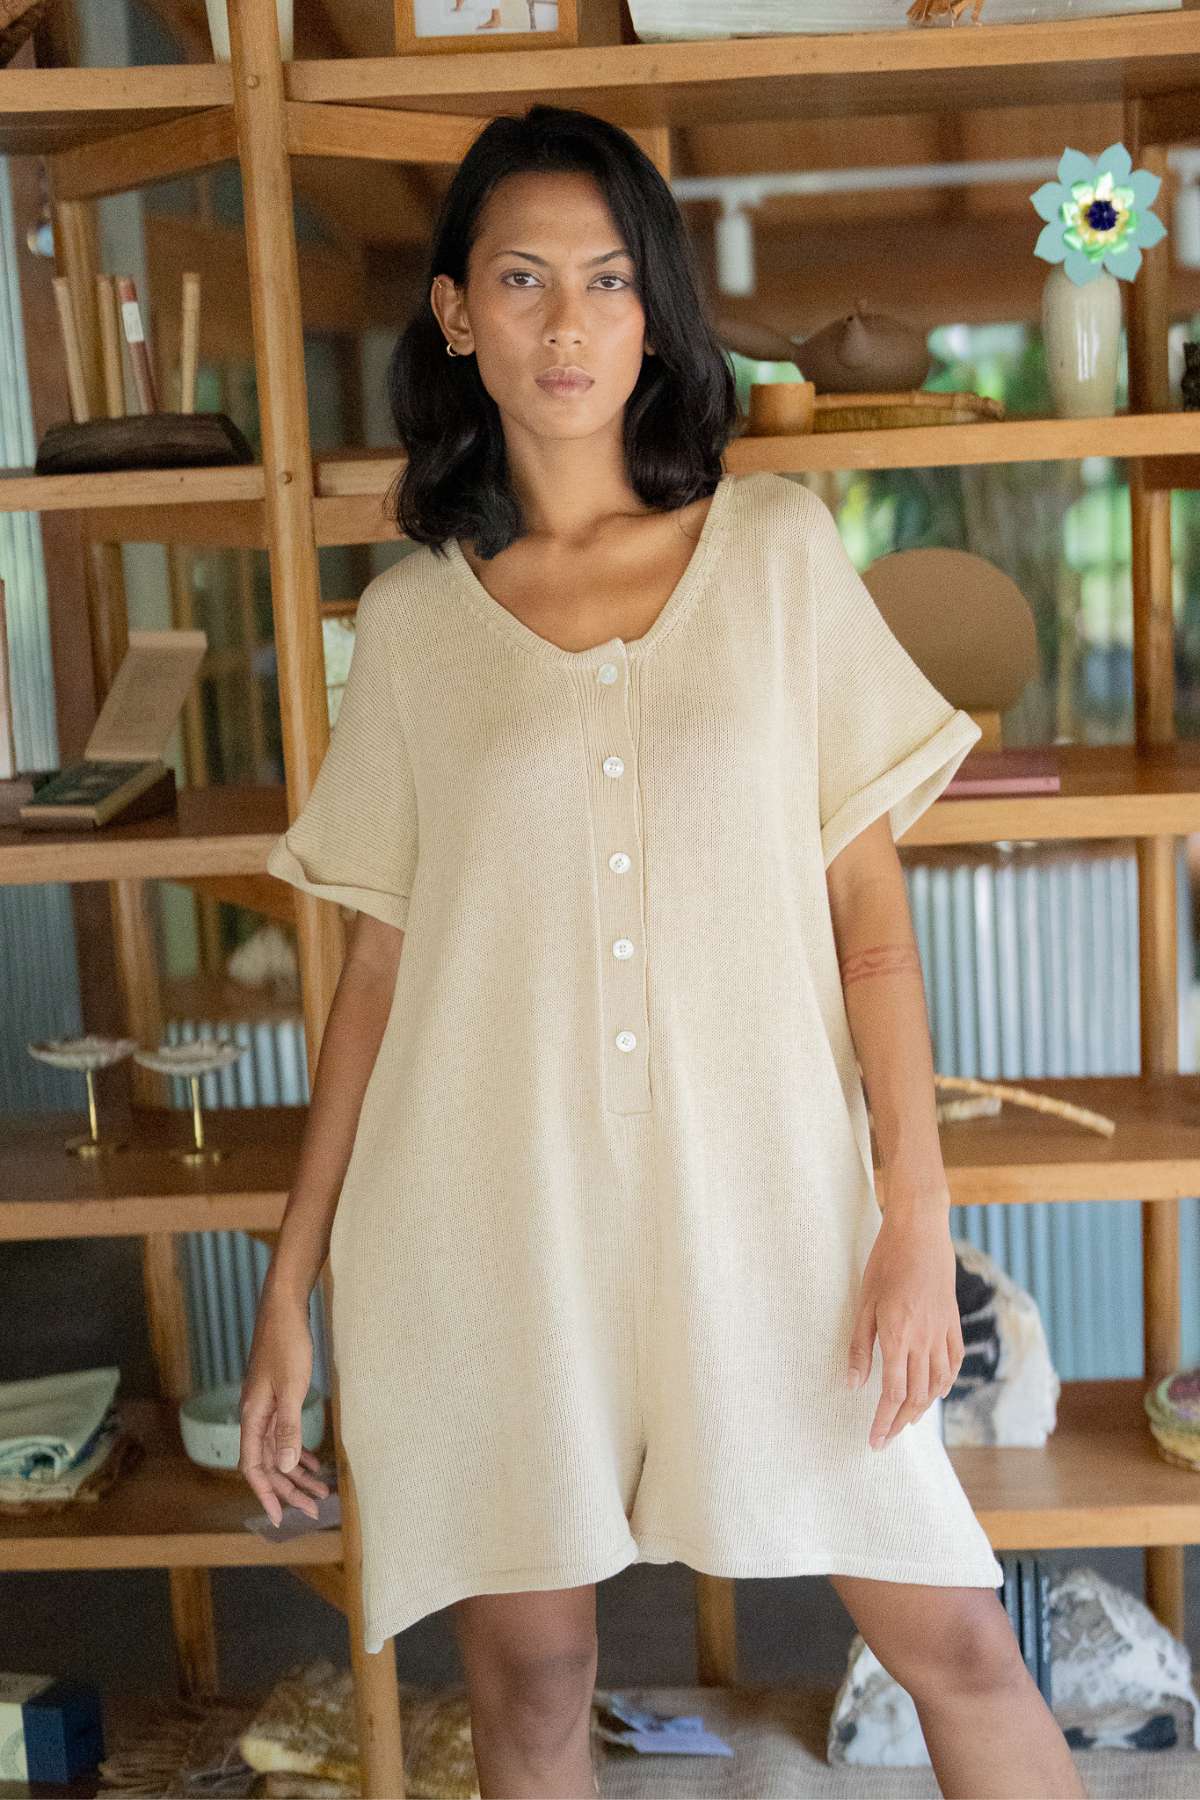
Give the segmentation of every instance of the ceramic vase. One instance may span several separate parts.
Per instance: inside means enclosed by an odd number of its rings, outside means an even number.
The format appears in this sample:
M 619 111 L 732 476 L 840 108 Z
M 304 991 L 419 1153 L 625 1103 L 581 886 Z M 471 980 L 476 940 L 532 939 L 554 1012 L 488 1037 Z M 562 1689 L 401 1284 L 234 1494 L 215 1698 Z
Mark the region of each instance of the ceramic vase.
M 1122 305 L 1118 278 L 1105 269 L 1088 284 L 1073 283 L 1060 263 L 1048 272 L 1042 290 L 1042 327 L 1048 378 L 1056 416 L 1073 418 L 1113 415 L 1115 404 L 1122 321 Z

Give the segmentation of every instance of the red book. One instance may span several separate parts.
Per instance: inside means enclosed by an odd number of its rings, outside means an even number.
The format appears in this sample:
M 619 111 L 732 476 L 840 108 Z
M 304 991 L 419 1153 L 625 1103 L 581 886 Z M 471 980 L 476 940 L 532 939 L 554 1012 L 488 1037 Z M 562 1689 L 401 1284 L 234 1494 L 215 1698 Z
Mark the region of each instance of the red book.
M 944 790 L 946 797 L 960 796 L 1058 792 L 1062 787 L 1055 746 L 1008 747 L 1000 750 L 972 748 Z

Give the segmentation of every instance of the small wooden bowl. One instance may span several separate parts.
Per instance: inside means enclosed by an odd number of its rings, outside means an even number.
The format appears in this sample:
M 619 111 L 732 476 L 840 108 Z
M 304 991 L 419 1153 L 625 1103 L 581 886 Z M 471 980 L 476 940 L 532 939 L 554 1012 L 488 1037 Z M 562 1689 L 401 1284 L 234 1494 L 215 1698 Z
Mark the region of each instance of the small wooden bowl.
M 751 383 L 749 393 L 749 411 L 745 435 L 791 435 L 804 433 L 813 430 L 815 407 L 815 385 L 810 381 Z

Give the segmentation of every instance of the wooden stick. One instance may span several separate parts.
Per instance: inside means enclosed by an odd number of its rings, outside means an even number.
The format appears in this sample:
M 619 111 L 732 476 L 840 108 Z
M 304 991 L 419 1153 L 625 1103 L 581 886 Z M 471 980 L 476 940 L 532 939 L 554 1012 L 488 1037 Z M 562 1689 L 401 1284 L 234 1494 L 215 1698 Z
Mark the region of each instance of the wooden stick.
M 90 415 L 79 337 L 69 278 L 65 276 L 54 276 L 53 284 L 65 357 L 72 417 L 74 422 L 88 422 Z
M 972 1077 L 935 1074 L 935 1085 L 972 1093 L 994 1095 L 1021 1105 L 1068 1119 L 1102 1135 L 1111 1136 L 1115 1131 L 1115 1121 L 1106 1115 L 1021 1087 Z
M 195 409 L 196 374 L 197 370 L 200 298 L 200 276 L 198 272 L 185 271 L 183 275 L 181 348 L 180 359 L 180 411 L 191 415 Z
M 144 414 L 157 411 L 157 400 L 152 367 L 147 347 L 135 279 L 128 276 L 116 276 L 115 281 L 117 295 L 121 303 L 122 322 L 140 406 Z
M 104 273 L 96 273 L 97 304 L 100 326 L 107 411 L 110 418 L 125 417 L 125 396 L 116 295 L 112 278 Z

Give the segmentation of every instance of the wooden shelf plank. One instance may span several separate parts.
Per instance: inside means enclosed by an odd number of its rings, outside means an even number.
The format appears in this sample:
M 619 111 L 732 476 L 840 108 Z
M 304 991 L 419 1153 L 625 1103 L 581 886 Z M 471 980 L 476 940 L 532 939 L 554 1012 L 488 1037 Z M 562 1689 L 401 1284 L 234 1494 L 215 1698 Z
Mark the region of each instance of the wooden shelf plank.
M 1194 1472 L 1171 1465 L 1159 1455 L 1141 1401 L 1148 1382 L 1138 1379 L 1065 1382 L 1059 1398 L 1057 1426 L 1044 1447 L 962 1447 L 947 1452 L 995 1551 L 1113 1546 L 1193 1544 L 1200 1540 L 1200 1482 Z
M 734 438 L 727 449 L 726 466 L 737 474 L 767 469 L 790 474 L 828 470 L 984 465 L 1023 461 L 1070 461 L 1095 456 L 1146 458 L 1155 486 L 1194 486 L 1200 479 L 1200 412 L 1176 410 L 1155 414 L 1121 414 L 1105 419 L 1078 420 L 1031 416 L 968 424 Z M 264 479 L 261 465 L 205 467 L 44 476 L 23 468 L 0 473 L 0 511 L 78 510 L 88 516 L 88 537 L 119 541 L 187 542 L 256 546 L 265 544 Z M 383 502 L 406 460 L 395 447 L 348 449 L 314 459 L 318 543 L 325 545 L 390 541 L 399 536 Z
M 41 1112 L 0 1118 L 0 1241 L 138 1235 L 159 1231 L 278 1230 L 291 1185 L 306 1111 L 305 1107 L 217 1108 L 207 1115 L 206 1134 L 230 1152 L 221 1162 L 196 1170 L 167 1154 L 167 1146 L 189 1143 L 190 1115 L 177 1108 L 102 1109 L 101 1130 L 129 1138 L 129 1149 L 99 1159 L 83 1159 L 67 1154 L 62 1141 L 86 1128 L 82 1105 L 79 1112 Z M 1012 1204 L 1057 1200 L 1168 1200 L 1200 1193 L 1200 1075 L 1164 1075 L 1029 1079 L 1028 1086 L 1114 1117 L 1117 1128 L 1111 1138 L 1008 1102 L 996 1116 L 946 1123 L 939 1132 L 944 1163 L 954 1204 Z M 886 1205 L 886 1181 L 877 1170 L 877 1189 Z
M 904 848 L 952 847 L 1011 842 L 1113 840 L 1200 832 L 1200 741 L 1184 740 L 1140 750 L 1128 745 L 1055 745 L 1063 785 L 1059 794 L 941 798 L 899 840 Z M 272 844 L 288 823 L 285 788 L 220 786 L 181 791 L 176 814 L 90 833 L 45 832 L 0 826 L 0 885 L 135 878 L 181 880 L 263 874 Z
M 1058 1423 L 1044 1447 L 955 1447 L 947 1453 L 996 1552 L 1020 1550 L 1193 1543 L 1200 1541 L 1200 1486 L 1192 1472 L 1172 1466 L 1159 1456 L 1140 1402 L 1146 1383 L 1137 1379 L 1064 1382 L 1058 1405 Z M 327 1564 L 342 1560 L 341 1531 L 330 1528 L 275 1546 L 241 1524 L 258 1506 L 243 1480 L 198 1469 L 183 1451 L 175 1408 L 166 1402 L 124 1401 L 122 1409 L 148 1445 L 144 1462 L 101 1501 L 43 1519 L 0 1517 L 0 1566 L 7 1570 Z
M 27 467 L 0 472 L 0 511 L 49 511 L 123 507 L 196 506 L 203 503 L 260 501 L 264 493 L 264 477 L 260 464 L 233 464 L 208 467 L 180 467 L 40 476 Z
M 49 1570 L 327 1564 L 342 1560 L 342 1534 L 339 1528 L 321 1529 L 275 1545 L 242 1522 L 262 1509 L 243 1477 L 213 1473 L 194 1464 L 183 1448 L 177 1407 L 167 1402 L 118 1399 L 124 1416 L 146 1445 L 144 1461 L 97 1501 L 45 1516 L 0 1516 L 0 1570 Z
M 65 1151 L 65 1140 L 86 1131 L 86 1113 L 80 1110 L 0 1115 L 0 1241 L 136 1236 L 160 1232 L 239 1230 L 256 1232 L 278 1230 L 292 1182 L 307 1109 L 303 1105 L 205 1110 L 205 1139 L 227 1152 L 217 1163 L 191 1166 L 168 1154 L 170 1147 L 191 1145 L 191 1111 L 165 1107 L 100 1107 L 100 1135 L 126 1138 L 128 1147 L 105 1156 L 84 1158 Z
M 110 825 L 85 834 L 0 827 L 0 885 L 26 885 L 49 882 L 131 879 L 183 879 L 200 876 L 231 876 L 263 873 L 270 848 L 287 824 L 286 792 L 283 786 L 244 787 L 221 785 L 180 791 L 176 812 L 126 825 Z
M 1119 414 L 1108 418 L 1080 420 L 1027 416 L 966 424 L 772 436 L 738 436 L 727 447 L 724 465 L 735 474 L 763 470 L 795 474 L 828 470 L 907 468 L 1076 460 L 1095 456 L 1152 458 L 1156 485 L 1191 486 L 1200 468 L 1200 413 L 1177 410 L 1155 414 Z M 363 450 L 348 448 L 316 459 L 314 483 L 318 543 L 332 545 L 393 541 L 399 535 L 383 504 L 387 491 L 404 466 L 404 456 L 394 448 Z
M 290 61 L 282 66 L 288 100 L 380 106 L 472 117 L 522 109 L 553 91 L 566 103 L 597 112 L 627 126 L 719 124 L 796 116 L 849 119 L 886 114 L 959 110 L 1182 94 L 1200 85 L 1200 21 L 1188 11 L 960 30 L 899 28 L 884 32 L 836 33 L 648 44 L 439 55 Z M 0 154 L 43 154 L 232 103 L 230 69 L 222 63 L 117 68 L 9 69 L 0 72 Z
M 0 72 L 0 154 L 49 154 L 129 130 L 134 130 L 215 107 L 232 105 L 230 69 L 222 63 L 189 64 L 111 68 L 7 68 Z
M 1059 1118 L 1005 1101 L 998 1115 L 943 1123 L 938 1131 L 944 1163 L 954 1204 L 1010 1204 L 1052 1200 L 1171 1200 L 1200 1193 L 1200 1075 L 1166 1073 L 1149 1075 L 1024 1078 L 1029 1088 L 1115 1118 L 1116 1130 L 1108 1137 Z M 882 1177 L 876 1182 L 881 1199 L 886 1199 Z
M 941 798 L 920 817 L 899 840 L 904 847 L 1068 840 L 1116 839 L 1189 834 L 1200 829 L 1200 740 L 1179 740 L 1172 744 L 1151 746 L 1062 744 L 1051 747 L 1062 779 L 1059 793 Z
M 982 107 L 1110 101 L 1193 88 L 1200 83 L 1200 17 L 1186 11 L 1027 25 L 989 25 L 952 31 L 901 26 L 892 31 L 793 35 L 693 42 L 509 51 L 502 56 L 464 51 L 437 55 L 297 61 L 283 65 L 284 90 L 290 100 L 385 105 L 450 114 L 522 110 L 553 92 L 561 104 L 592 110 L 627 127 L 709 125 L 791 117 L 852 119 L 893 113 L 972 111 Z
M 751 436 L 744 432 L 729 443 L 725 459 L 730 471 L 742 473 L 766 468 L 784 473 L 850 468 L 920 467 L 1018 461 L 1074 460 L 1097 456 L 1191 457 L 1200 454 L 1200 412 L 1177 409 L 1152 414 L 1122 413 L 1100 418 L 1074 419 L 1026 415 L 954 425 L 926 425 L 853 431 Z M 349 446 L 316 458 L 315 492 L 321 497 L 381 497 L 404 466 L 404 455 L 395 447 L 363 449 Z
M 775 469 L 784 472 L 854 469 L 916 468 L 1037 461 L 1067 461 L 1095 457 L 1119 458 L 1154 455 L 1157 464 L 1170 457 L 1194 457 L 1200 450 L 1200 411 L 1173 410 L 1154 414 L 1121 413 L 1106 417 L 1079 420 L 1027 415 L 953 425 L 924 425 L 856 431 L 823 431 L 784 437 L 742 435 L 730 445 L 728 465 L 739 470 Z

